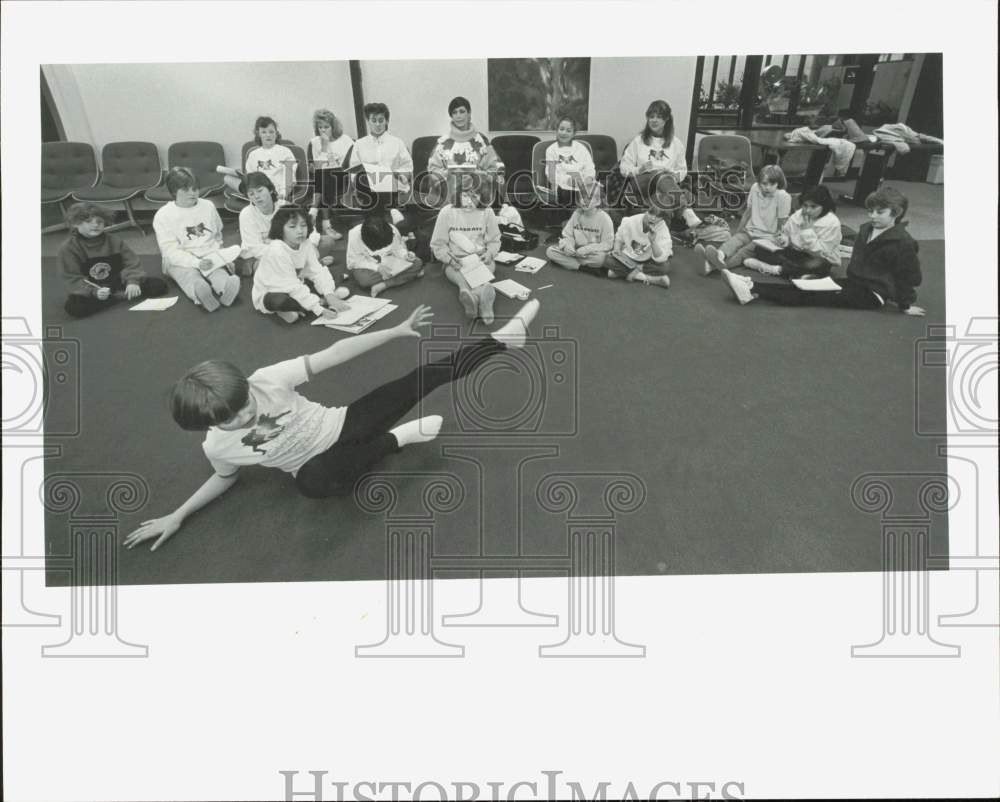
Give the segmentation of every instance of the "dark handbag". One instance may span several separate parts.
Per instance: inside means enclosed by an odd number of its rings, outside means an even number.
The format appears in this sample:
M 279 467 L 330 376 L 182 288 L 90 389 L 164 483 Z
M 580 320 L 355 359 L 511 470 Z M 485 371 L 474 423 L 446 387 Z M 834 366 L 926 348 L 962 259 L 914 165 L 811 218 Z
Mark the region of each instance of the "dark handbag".
M 501 235 L 501 250 L 505 251 L 524 252 L 532 250 L 538 246 L 539 238 L 537 234 L 515 224 L 507 223 L 500 223 L 499 227 Z

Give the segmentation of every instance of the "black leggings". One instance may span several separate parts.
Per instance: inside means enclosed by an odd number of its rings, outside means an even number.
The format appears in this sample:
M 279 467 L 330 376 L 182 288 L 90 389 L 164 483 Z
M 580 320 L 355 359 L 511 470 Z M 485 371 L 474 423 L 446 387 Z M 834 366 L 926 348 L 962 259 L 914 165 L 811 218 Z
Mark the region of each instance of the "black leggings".
M 435 389 L 466 375 L 489 358 L 505 350 L 506 346 L 492 337 L 486 337 L 473 344 L 466 345 L 447 357 L 421 366 L 400 378 L 377 388 L 348 406 L 340 436 L 337 442 L 324 452 L 308 460 L 297 473 L 296 484 L 302 494 L 312 499 L 350 494 L 357 480 L 374 465 L 400 448 L 395 436 L 388 431 L 423 398 Z
M 758 246 L 755 251 L 755 257 L 761 261 L 781 267 L 781 275 L 787 278 L 798 278 L 807 274 L 815 275 L 821 277 L 829 275 L 832 269 L 831 263 L 819 256 L 800 250 L 792 248 L 784 248 L 773 252 Z
M 296 300 L 289 293 L 275 292 L 269 292 L 264 295 L 262 301 L 264 308 L 271 312 L 286 312 L 307 313 L 308 311 Z M 303 279 L 303 284 L 315 295 L 319 295 L 313 283 L 307 279 Z
M 752 292 L 762 299 L 785 305 L 834 307 L 873 310 L 882 307 L 883 303 L 875 293 L 850 278 L 841 278 L 834 281 L 841 286 L 841 291 L 813 291 L 801 290 L 792 283 L 775 284 L 754 282 Z

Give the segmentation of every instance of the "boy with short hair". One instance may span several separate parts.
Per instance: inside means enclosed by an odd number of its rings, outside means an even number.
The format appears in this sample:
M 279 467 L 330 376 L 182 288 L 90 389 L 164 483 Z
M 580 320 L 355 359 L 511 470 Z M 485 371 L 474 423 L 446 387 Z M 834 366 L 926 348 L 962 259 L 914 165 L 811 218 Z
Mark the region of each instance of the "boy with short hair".
M 159 297 L 167 294 L 168 288 L 164 279 L 147 277 L 138 256 L 118 235 L 104 231 L 113 220 L 112 212 L 92 202 L 81 202 L 70 205 L 65 218 L 67 226 L 74 230 L 58 251 L 62 273 L 67 285 L 69 295 L 64 308 L 70 316 L 78 318 L 87 317 L 110 306 L 118 299 L 133 300 L 140 297 Z
M 894 302 L 900 311 L 907 315 L 922 316 L 926 314 L 924 309 L 913 304 L 922 278 L 918 255 L 918 245 L 906 230 L 907 223 L 903 219 L 908 207 L 908 198 L 891 186 L 882 186 L 866 198 L 865 205 L 869 212 L 869 222 L 861 225 L 853 250 L 846 277 L 833 279 L 841 289 L 833 291 L 803 291 L 791 283 L 770 284 L 756 283 L 752 279 L 723 270 L 724 277 L 741 304 L 760 298 L 788 305 L 808 305 L 880 310 L 887 301 Z

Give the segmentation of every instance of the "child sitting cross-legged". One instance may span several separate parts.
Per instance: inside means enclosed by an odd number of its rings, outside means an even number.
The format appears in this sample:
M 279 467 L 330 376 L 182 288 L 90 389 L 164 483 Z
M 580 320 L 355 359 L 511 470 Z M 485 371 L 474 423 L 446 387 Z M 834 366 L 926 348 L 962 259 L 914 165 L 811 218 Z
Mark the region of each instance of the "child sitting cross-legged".
M 274 213 L 269 234 L 270 242 L 261 257 L 254 275 L 252 298 L 253 306 L 264 314 L 277 314 L 284 322 L 293 323 L 308 311 L 318 317 L 335 318 L 338 311 L 348 308 L 342 299 L 350 295 L 345 288 L 337 288 L 328 268 L 320 263 L 315 246 L 309 240 L 312 224 L 308 214 L 296 206 L 282 206 Z
M 484 173 L 457 175 L 455 185 L 455 202 L 444 207 L 437 217 L 430 244 L 434 257 L 443 264 L 446 277 L 459 288 L 459 300 L 469 319 L 481 318 L 486 325 L 494 321 L 493 306 L 496 292 L 489 282 L 473 286 L 466 278 L 466 274 L 471 275 L 481 265 L 495 274 L 495 257 L 500 248 L 500 232 L 495 212 L 488 206 L 489 187 Z
M 140 297 L 161 297 L 169 291 L 166 282 L 159 278 L 146 276 L 139 258 L 123 239 L 115 234 L 106 232 L 105 227 L 112 221 L 112 213 L 98 204 L 87 202 L 71 204 L 66 214 L 66 225 L 74 231 L 60 248 L 58 254 L 63 277 L 66 283 L 69 295 L 64 308 L 70 316 L 80 318 L 89 316 L 109 307 L 118 299 L 134 300 Z
M 154 551 L 181 528 L 187 517 L 234 487 L 242 467 L 256 465 L 275 468 L 291 474 L 301 495 L 315 499 L 350 495 L 358 479 L 387 457 L 408 446 L 435 439 L 443 424 L 442 416 L 432 415 L 400 424 L 401 419 L 427 394 L 472 372 L 506 350 L 522 348 L 540 303 L 532 299 L 507 323 L 491 335 L 469 342 L 442 358 L 420 365 L 409 373 L 374 390 L 344 407 L 328 407 L 302 396 L 297 389 L 317 375 L 397 339 L 420 337 L 422 328 L 430 325 L 431 309 L 420 305 L 403 323 L 391 328 L 340 340 L 325 349 L 260 368 L 248 376 L 229 362 L 211 360 L 196 365 L 174 385 L 171 402 L 174 420 L 186 431 L 206 431 L 203 449 L 213 472 L 198 489 L 169 515 L 146 521 L 123 540 L 128 549 L 150 539 Z
M 223 261 L 219 255 L 223 242 L 223 224 L 213 203 L 200 197 L 197 179 L 189 168 L 175 167 L 168 172 L 166 186 L 174 200 L 161 207 L 154 216 L 153 225 L 162 258 L 164 273 L 174 280 L 192 301 L 210 312 L 233 303 L 239 293 L 240 279 L 231 273 L 235 265 Z
M 776 165 L 764 165 L 758 174 L 758 180 L 750 188 L 747 199 L 747 206 L 735 232 L 719 248 L 697 244 L 694 249 L 704 261 L 704 274 L 708 275 L 717 269 L 738 267 L 744 264 L 744 260 L 753 257 L 756 251 L 755 240 L 764 240 L 777 244 L 791 210 L 791 197 L 786 190 L 787 182 L 782 169 Z
M 546 257 L 554 264 L 570 270 L 577 270 L 603 276 L 605 269 L 605 260 L 612 250 L 614 243 L 614 225 L 608 213 L 600 208 L 601 198 L 601 187 L 594 179 L 585 179 L 582 184 L 582 190 L 577 196 L 577 208 L 564 226 L 558 244 L 547 248 Z
M 887 301 L 894 302 L 900 312 L 913 316 L 923 316 L 926 310 L 913 304 L 917 294 L 915 288 L 921 284 L 922 277 L 918 256 L 918 246 L 906 230 L 907 223 L 902 219 L 908 207 L 908 199 L 892 187 L 884 186 L 867 196 L 865 204 L 869 212 L 869 222 L 861 226 L 852 253 L 845 278 L 833 279 L 840 289 L 829 291 L 806 291 L 791 283 L 766 284 L 723 270 L 723 277 L 740 303 L 745 304 L 758 298 L 781 304 L 823 306 L 863 309 L 881 309 Z
M 664 190 L 663 194 L 658 193 L 649 197 L 647 211 L 623 219 L 616 234 L 613 249 L 605 261 L 608 278 L 626 277 L 628 281 L 640 281 L 645 284 L 669 288 L 670 280 L 666 274 L 667 264 L 673 251 L 673 245 L 667 221 L 675 212 L 676 206 L 671 200 L 671 191 Z M 669 185 L 679 193 L 676 183 L 668 176 L 664 176 L 663 187 Z
M 346 265 L 359 285 L 370 290 L 371 297 L 375 297 L 388 288 L 402 285 L 424 275 L 423 262 L 413 253 L 408 251 L 397 228 L 391 224 L 387 211 L 377 210 L 369 213 L 363 222 L 349 231 L 346 258 Z
M 807 187 L 800 196 L 801 208 L 789 217 L 785 223 L 777 240 L 778 251 L 755 245 L 754 256 L 744 259 L 743 266 L 768 274 L 792 278 L 810 275 L 820 277 L 829 275 L 833 268 L 839 268 L 841 264 L 839 249 L 842 239 L 841 224 L 835 213 L 835 205 L 831 194 L 825 186 Z

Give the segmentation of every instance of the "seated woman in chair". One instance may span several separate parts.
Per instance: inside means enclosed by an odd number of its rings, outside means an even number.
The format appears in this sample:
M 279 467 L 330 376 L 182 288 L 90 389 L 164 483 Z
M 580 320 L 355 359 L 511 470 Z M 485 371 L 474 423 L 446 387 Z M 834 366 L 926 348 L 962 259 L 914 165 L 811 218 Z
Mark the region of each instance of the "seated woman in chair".
M 478 131 L 471 119 L 471 104 L 466 98 L 459 96 L 452 99 L 447 107 L 451 122 L 448 133 L 440 137 L 428 160 L 428 171 L 434 178 L 434 190 L 442 200 L 447 200 L 447 175 L 449 169 L 462 168 L 483 172 L 495 170 L 497 165 L 497 157 L 488 139 Z
M 408 149 L 401 139 L 388 132 L 390 113 L 385 103 L 365 103 L 364 111 L 369 133 L 355 142 L 349 162 L 350 168 L 356 172 L 357 203 L 363 210 L 394 208 L 399 205 L 401 196 L 409 194 L 414 166 Z
M 313 113 L 313 128 L 316 135 L 310 140 L 307 152 L 309 164 L 309 172 L 316 188 L 309 212 L 315 223 L 318 208 L 323 201 L 320 191 L 323 175 L 318 175 L 319 171 L 340 169 L 346 166 L 355 142 L 343 132 L 343 126 L 335 115 L 327 109 L 319 109 Z M 342 235 L 335 228 L 330 235 L 337 241 Z
M 638 190 L 640 197 L 647 198 L 655 194 L 655 187 L 650 187 L 659 181 L 661 176 L 670 176 L 678 185 L 683 182 L 688 173 L 684 144 L 674 135 L 674 123 L 670 106 L 664 100 L 654 100 L 646 110 L 646 127 L 626 146 L 619 165 L 619 171 L 626 181 L 630 180 Z M 702 221 L 685 202 L 675 213 L 682 216 L 690 229 L 699 225 Z

